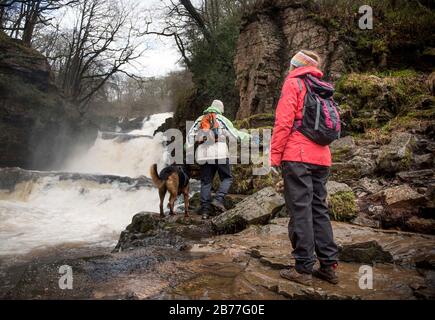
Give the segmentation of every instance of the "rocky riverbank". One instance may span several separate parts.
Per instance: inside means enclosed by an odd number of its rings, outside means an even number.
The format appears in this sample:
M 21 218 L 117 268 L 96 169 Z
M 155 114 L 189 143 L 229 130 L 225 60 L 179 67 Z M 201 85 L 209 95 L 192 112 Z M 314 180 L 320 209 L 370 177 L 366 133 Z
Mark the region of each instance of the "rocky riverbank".
M 5 299 L 25 298 L 54 299 L 62 298 L 73 299 L 93 298 L 102 299 L 325 299 L 435 299 L 435 236 L 397 231 L 382 230 L 340 222 L 333 222 L 334 233 L 340 248 L 339 286 L 333 286 L 316 279 L 311 289 L 279 278 L 279 270 L 292 264 L 291 247 L 287 233 L 288 218 L 282 216 L 283 202 L 280 195 L 269 187 L 239 202 L 234 208 L 210 221 L 203 221 L 196 214 L 187 220 L 180 216 L 162 219 L 156 214 L 143 212 L 134 216 L 131 223 L 121 235 L 117 245 L 112 252 L 106 248 L 61 247 L 43 251 L 35 251 L 18 261 L 6 263 L 7 259 L 2 259 L 1 277 L 4 281 L 0 289 L 1 297 Z M 74 278 L 74 290 L 61 290 L 58 285 L 59 269 L 63 265 L 72 266 Z M 360 269 L 364 264 L 373 267 L 373 290 L 364 290 L 359 287 Z

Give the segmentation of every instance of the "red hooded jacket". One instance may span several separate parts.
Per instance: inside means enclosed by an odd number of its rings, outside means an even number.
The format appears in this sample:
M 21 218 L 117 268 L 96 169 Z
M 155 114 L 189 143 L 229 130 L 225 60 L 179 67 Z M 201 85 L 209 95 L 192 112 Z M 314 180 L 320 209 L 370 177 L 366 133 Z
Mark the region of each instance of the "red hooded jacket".
M 332 163 L 329 146 L 322 146 L 315 143 L 298 131 L 292 131 L 295 120 L 302 119 L 302 113 L 306 89 L 305 84 L 301 80 L 302 88 L 301 92 L 297 78 L 306 74 L 310 74 L 318 78 L 323 78 L 323 73 L 315 67 L 299 67 L 290 72 L 285 81 L 282 91 L 281 97 L 276 110 L 275 123 L 272 139 L 271 148 L 271 166 L 280 166 L 282 161 L 300 162 L 330 167 Z

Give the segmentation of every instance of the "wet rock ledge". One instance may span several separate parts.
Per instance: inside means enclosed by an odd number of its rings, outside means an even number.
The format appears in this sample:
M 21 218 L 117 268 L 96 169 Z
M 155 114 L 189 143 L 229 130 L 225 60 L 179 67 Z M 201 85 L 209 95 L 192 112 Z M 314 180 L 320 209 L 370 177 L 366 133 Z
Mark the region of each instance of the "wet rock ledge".
M 195 215 L 186 221 L 182 216 L 160 219 L 156 214 L 142 213 L 135 216 L 132 222 L 122 234 L 115 252 L 135 252 L 152 244 L 174 248 L 190 259 L 178 263 L 180 269 L 192 271 L 189 280 L 163 289 L 157 296 L 158 298 L 227 299 L 414 299 L 435 299 L 435 236 L 391 230 L 383 230 L 341 222 L 333 222 L 335 237 L 340 249 L 340 261 L 339 274 L 341 281 L 340 285 L 333 286 L 316 279 L 313 287 L 309 288 L 283 280 L 279 276 L 279 270 L 293 264 L 287 228 L 289 220 L 285 215 L 284 202 L 281 195 L 272 188 L 266 188 L 236 204 L 234 208 L 206 222 Z M 361 290 L 358 285 L 360 266 L 370 265 L 374 271 L 374 282 L 376 290 Z M 339 185 L 331 185 L 331 191 L 344 192 Z

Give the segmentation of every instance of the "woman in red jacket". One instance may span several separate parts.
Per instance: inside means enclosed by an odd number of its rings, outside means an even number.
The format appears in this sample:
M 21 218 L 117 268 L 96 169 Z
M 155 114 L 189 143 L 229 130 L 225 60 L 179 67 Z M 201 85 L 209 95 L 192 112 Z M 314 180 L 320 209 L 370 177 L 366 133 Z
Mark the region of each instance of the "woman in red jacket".
M 317 78 L 323 78 L 323 73 L 318 69 L 322 59 L 314 52 L 302 50 L 292 58 L 290 71 L 283 86 L 281 97 L 276 110 L 276 116 L 271 148 L 271 165 L 277 167 L 281 167 L 284 181 L 286 206 L 291 216 L 289 227 L 289 235 L 293 248 L 292 254 L 296 261 L 295 267 L 281 271 L 281 276 L 286 279 L 307 285 L 312 285 L 312 275 L 323 279 L 334 284 L 339 283 L 336 273 L 338 249 L 334 241 L 332 228 L 326 203 L 326 185 L 329 175 L 331 163 L 331 153 L 329 147 L 319 145 L 314 142 L 295 129 L 295 125 L 303 118 L 304 99 L 307 91 L 304 81 L 299 80 L 306 75 L 311 75 Z M 320 268 L 313 270 L 316 260 L 314 252 L 320 262 Z

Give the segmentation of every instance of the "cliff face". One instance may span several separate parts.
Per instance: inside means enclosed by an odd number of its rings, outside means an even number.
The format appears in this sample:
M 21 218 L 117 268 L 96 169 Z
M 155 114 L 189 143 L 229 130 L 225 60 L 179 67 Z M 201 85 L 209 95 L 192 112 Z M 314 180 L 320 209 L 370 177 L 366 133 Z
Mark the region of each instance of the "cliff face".
M 240 91 L 241 100 L 237 118 L 242 119 L 258 113 L 272 113 L 279 98 L 280 87 L 290 66 L 290 59 L 298 51 L 303 48 L 315 50 L 325 59 L 324 64 L 325 74 L 334 79 L 338 79 L 345 70 L 345 53 L 348 58 L 350 50 L 338 40 L 338 35 L 328 30 L 317 22 L 309 10 L 302 6 L 301 1 L 269 1 L 244 17 L 241 29 L 235 61 L 237 80 L 237 85 Z
M 61 161 L 66 155 L 68 145 L 74 140 L 81 140 L 84 136 L 96 137 L 96 131 L 91 125 L 83 123 L 75 109 L 64 100 L 53 83 L 50 68 L 46 58 L 36 51 L 26 47 L 0 33 L 0 151 L 0 167 L 7 167 L 18 166 L 23 168 L 44 169 L 54 166 L 56 161 Z

